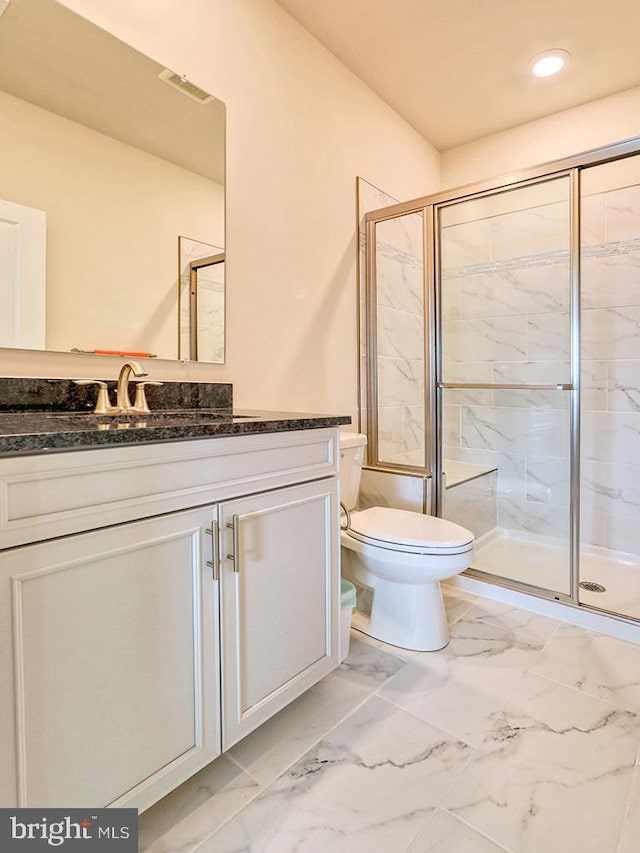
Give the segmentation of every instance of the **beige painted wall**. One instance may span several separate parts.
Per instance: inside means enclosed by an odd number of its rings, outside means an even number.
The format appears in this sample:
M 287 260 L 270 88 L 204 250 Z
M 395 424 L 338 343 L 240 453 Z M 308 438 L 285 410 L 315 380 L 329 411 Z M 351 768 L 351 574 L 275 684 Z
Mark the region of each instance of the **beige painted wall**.
M 640 91 L 639 87 L 534 121 L 516 127 L 446 151 L 442 156 L 442 188 L 452 188 L 564 157 L 640 135 Z
M 172 359 L 178 357 L 178 306 L 177 302 L 178 234 L 220 245 L 224 244 L 224 188 L 219 184 L 0 91 L 3 131 L 0 135 L 0 183 L 3 199 L 47 211 L 46 348 L 68 352 L 71 348 L 151 351 Z
M 439 189 L 439 154 L 271 0 L 122 0 L 65 0 L 65 4 L 222 98 L 227 104 L 227 215 L 228 337 L 226 366 L 153 363 L 153 377 L 233 381 L 238 406 L 356 413 L 357 334 L 355 176 L 360 175 L 400 199 Z M 92 358 L 11 353 L 3 353 L 4 375 L 81 375 L 115 373 L 118 361 L 96 367 Z

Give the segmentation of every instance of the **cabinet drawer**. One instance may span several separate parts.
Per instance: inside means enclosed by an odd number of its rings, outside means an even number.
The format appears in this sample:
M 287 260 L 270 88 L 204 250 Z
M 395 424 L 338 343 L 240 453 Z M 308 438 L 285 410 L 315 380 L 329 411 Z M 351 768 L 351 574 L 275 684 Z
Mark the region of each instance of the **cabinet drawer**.
M 233 436 L 168 443 L 0 459 L 0 548 L 6 548 L 258 492 L 333 475 L 338 471 L 338 428 L 330 428 L 257 435 Z

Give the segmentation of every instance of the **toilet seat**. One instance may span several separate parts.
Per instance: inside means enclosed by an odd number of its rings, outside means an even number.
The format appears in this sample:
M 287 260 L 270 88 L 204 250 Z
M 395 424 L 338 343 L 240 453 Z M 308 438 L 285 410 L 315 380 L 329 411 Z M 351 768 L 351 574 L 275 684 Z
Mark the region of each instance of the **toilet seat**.
M 462 527 L 447 520 L 414 512 L 384 507 L 373 507 L 351 514 L 351 526 L 346 532 L 348 536 L 364 544 L 383 549 L 413 554 L 453 555 L 467 552 L 474 547 L 474 534 Z

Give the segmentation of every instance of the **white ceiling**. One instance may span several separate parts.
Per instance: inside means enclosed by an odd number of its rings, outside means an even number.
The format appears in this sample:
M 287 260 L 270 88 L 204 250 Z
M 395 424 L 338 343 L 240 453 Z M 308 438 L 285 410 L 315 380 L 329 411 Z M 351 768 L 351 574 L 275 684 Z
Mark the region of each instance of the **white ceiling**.
M 276 0 L 290 14 L 438 149 L 444 150 L 487 135 L 571 107 L 640 85 L 640 0 L 439 0 Z M 572 58 L 569 67 L 556 78 L 534 79 L 528 72 L 528 61 L 538 52 L 559 47 L 568 50 Z

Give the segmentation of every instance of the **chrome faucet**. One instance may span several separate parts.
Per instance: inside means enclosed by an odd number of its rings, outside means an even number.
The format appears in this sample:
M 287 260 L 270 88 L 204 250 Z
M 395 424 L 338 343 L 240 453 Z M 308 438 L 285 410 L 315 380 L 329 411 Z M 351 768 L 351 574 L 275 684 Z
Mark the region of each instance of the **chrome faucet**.
M 128 387 L 131 374 L 137 377 L 144 377 L 148 375 L 140 366 L 136 361 L 130 361 L 123 364 L 118 377 L 117 388 L 117 399 L 116 408 L 121 412 L 126 413 L 132 409 Z

